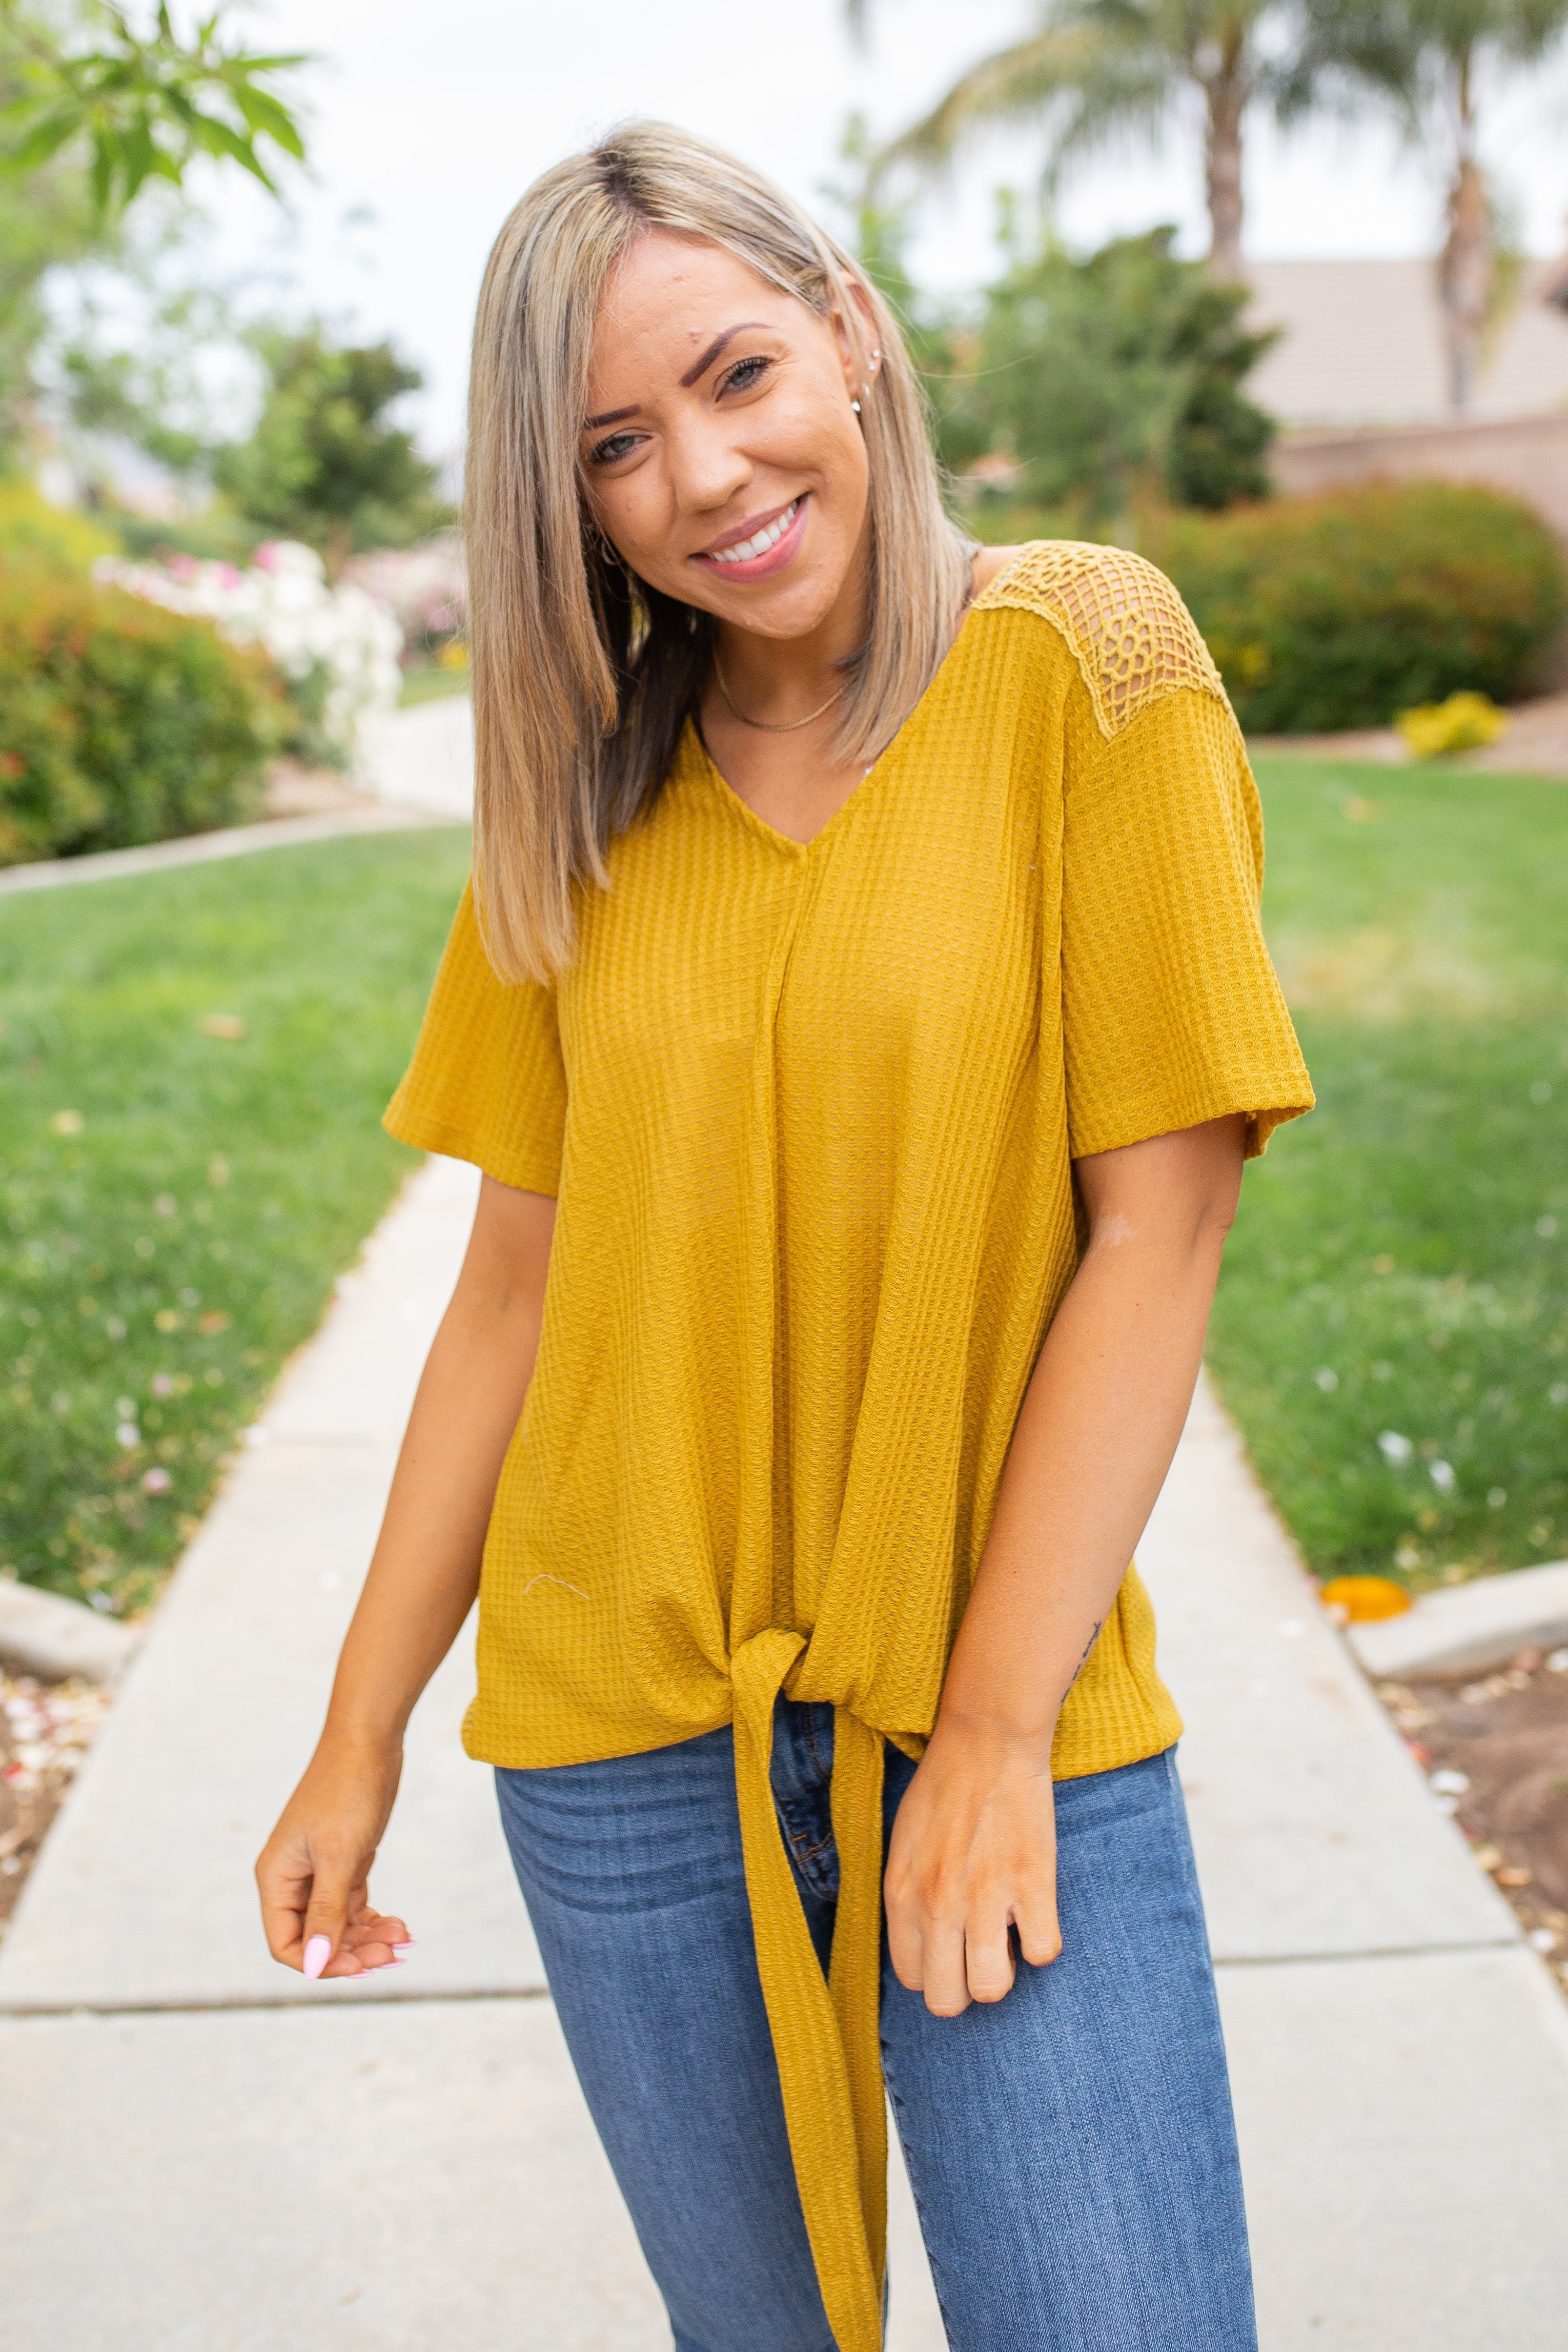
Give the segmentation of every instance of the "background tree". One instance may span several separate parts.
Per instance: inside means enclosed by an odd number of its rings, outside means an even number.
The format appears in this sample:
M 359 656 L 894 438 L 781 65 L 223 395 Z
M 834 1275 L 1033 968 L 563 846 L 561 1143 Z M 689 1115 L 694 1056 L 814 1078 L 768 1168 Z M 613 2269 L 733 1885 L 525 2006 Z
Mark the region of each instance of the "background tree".
M 61 37 L 51 20 L 11 0 L 0 0 L 0 17 L 13 52 L 17 86 L 0 113 L 0 170 L 23 178 L 68 149 L 84 149 L 92 196 L 100 214 L 126 206 L 151 178 L 180 185 L 192 161 L 199 155 L 235 163 L 277 193 L 256 142 L 265 139 L 298 161 L 305 153 L 298 122 L 269 83 L 280 73 L 306 62 L 303 53 L 268 55 L 229 47 L 221 39 L 222 5 L 200 23 L 188 43 L 175 34 L 165 0 L 160 0 L 150 34 L 137 35 L 125 11 L 110 0 L 89 0 L 80 13 L 80 37 Z
M 112 496 L 113 463 L 102 464 L 101 445 L 120 443 L 139 448 L 187 491 L 202 495 L 208 484 L 221 412 L 232 413 L 235 377 L 246 373 L 242 331 L 228 288 L 202 278 L 172 278 L 168 264 L 177 237 L 159 241 L 150 258 L 133 250 L 122 255 L 112 282 L 115 295 L 130 289 L 137 296 L 132 332 L 129 338 L 120 303 L 109 317 L 99 308 L 98 286 L 86 285 L 68 321 L 57 320 L 47 356 L 53 404 L 69 422 L 73 460 L 91 500 Z
M 919 373 L 937 381 L 952 373 L 954 363 L 951 321 L 923 295 L 910 273 L 906 256 L 911 234 L 910 205 L 907 200 L 891 201 L 878 181 L 876 150 L 864 117 L 857 112 L 849 117 L 840 153 L 847 170 L 845 180 L 823 184 L 822 194 L 844 215 L 843 233 L 847 243 L 865 274 L 896 310 L 908 352 Z
M 881 171 L 900 161 L 928 168 L 946 163 L 967 136 L 987 125 L 1037 121 L 1045 131 L 1051 180 L 1110 137 L 1134 131 L 1155 143 L 1195 96 L 1204 120 L 1206 194 L 1211 234 L 1209 265 L 1217 278 L 1235 281 L 1242 278 L 1242 130 L 1248 109 L 1259 99 L 1301 106 L 1311 93 L 1312 77 L 1287 40 L 1291 20 L 1276 0 L 1046 0 L 1036 30 L 962 74 L 932 111 L 891 143 L 878 161 Z M 871 0 L 847 0 L 852 25 L 864 30 Z M 1267 19 L 1276 37 L 1260 37 Z
M 225 45 L 220 10 L 206 17 L 188 42 L 176 36 L 166 9 L 160 7 L 146 36 L 138 35 L 119 6 L 89 4 L 64 32 L 57 16 L 0 0 L 0 469 L 14 462 L 37 398 L 36 357 L 49 323 L 43 286 L 50 271 L 121 260 L 125 215 L 152 184 L 177 190 L 198 154 L 243 168 L 271 188 L 275 184 L 258 141 L 297 159 L 304 151 L 298 122 L 273 84 L 303 58 L 257 54 Z
M 99 231 L 79 175 L 56 164 L 35 171 L 26 184 L 0 176 L 0 474 L 15 464 L 17 448 L 28 427 L 37 389 L 34 359 L 49 322 L 42 289 L 49 270 L 106 254 L 112 241 Z M 4 26 L 0 23 L 0 97 L 14 84 Z
M 1312 0 L 1304 42 L 1294 62 L 1297 89 L 1334 85 L 1349 105 L 1370 99 L 1391 109 L 1410 141 L 1440 156 L 1447 179 L 1446 235 L 1437 267 L 1453 406 L 1462 411 L 1471 399 L 1484 336 L 1496 310 L 1500 291 L 1497 212 L 1479 153 L 1482 92 L 1496 80 L 1542 61 L 1568 28 L 1568 0 Z
M 410 545 L 452 518 L 436 493 L 437 468 L 420 455 L 409 432 L 387 420 L 394 402 L 423 384 L 421 371 L 399 358 L 390 343 L 338 347 L 319 323 L 299 333 L 268 330 L 252 338 L 266 372 L 267 384 L 260 415 L 252 436 L 214 453 L 214 481 L 246 518 L 264 528 L 319 548 L 334 579 L 355 549 Z
M 1239 323 L 1246 291 L 1216 283 L 1202 264 L 1178 261 L 1171 253 L 1174 227 L 1115 240 L 1080 260 L 1052 239 L 1020 258 L 985 293 L 983 316 L 970 342 L 955 339 L 962 370 L 936 392 L 944 457 L 958 474 L 977 457 L 1005 452 L 1022 467 L 1018 491 L 1029 502 L 1070 510 L 1080 529 L 1110 529 L 1126 541 L 1137 537 L 1137 516 L 1167 504 L 1218 509 L 1268 489 L 1264 456 L 1274 431 L 1272 420 L 1244 395 L 1245 378 L 1273 336 L 1247 333 Z

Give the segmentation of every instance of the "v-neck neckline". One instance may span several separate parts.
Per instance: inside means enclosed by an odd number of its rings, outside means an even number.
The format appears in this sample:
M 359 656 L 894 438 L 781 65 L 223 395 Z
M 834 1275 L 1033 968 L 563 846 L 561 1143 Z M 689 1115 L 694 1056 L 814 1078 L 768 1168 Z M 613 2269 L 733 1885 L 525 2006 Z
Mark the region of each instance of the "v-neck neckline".
M 961 646 L 971 618 L 1013 568 L 1010 564 L 968 603 L 946 653 L 923 691 L 893 736 L 830 818 L 804 843 L 782 832 L 761 816 L 723 774 L 706 742 L 694 713 L 685 723 L 702 768 L 722 799 L 772 846 L 785 850 L 802 863 L 821 847 L 870 792 L 925 709 Z

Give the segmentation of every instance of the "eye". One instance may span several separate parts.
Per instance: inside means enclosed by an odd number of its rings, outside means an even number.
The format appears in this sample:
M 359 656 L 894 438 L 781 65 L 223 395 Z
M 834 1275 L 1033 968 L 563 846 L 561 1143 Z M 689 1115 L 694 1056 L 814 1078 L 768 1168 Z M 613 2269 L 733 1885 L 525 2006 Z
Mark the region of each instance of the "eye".
M 749 390 L 761 381 L 773 363 L 769 358 L 758 355 L 741 360 L 723 379 L 719 388 L 721 396 L 728 392 Z
M 590 452 L 589 462 L 591 466 L 599 467 L 612 465 L 626 456 L 635 445 L 638 436 L 629 432 L 622 432 L 611 436 L 592 447 Z

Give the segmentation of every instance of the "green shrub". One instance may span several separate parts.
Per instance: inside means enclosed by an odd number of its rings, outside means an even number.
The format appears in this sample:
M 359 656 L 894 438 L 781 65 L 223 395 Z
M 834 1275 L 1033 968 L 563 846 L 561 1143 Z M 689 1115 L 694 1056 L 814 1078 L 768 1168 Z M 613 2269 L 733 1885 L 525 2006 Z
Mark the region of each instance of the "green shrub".
M 98 556 L 120 552 L 117 536 L 80 511 L 62 509 L 47 500 L 29 480 L 17 476 L 0 478 L 0 558 L 37 569 L 77 575 L 86 572 Z
M 1523 504 L 1481 487 L 1419 481 L 1368 486 L 1320 498 L 1270 501 L 1221 516 L 1172 515 L 1148 551 L 1174 577 L 1215 655 L 1244 728 L 1256 732 L 1310 732 L 1387 724 L 1397 711 L 1472 689 L 1504 703 L 1528 689 L 1568 609 L 1568 569 L 1552 534 Z
M 1117 237 L 1086 257 L 1077 258 L 1049 234 L 1036 250 L 1014 249 L 1005 276 L 984 290 L 982 310 L 968 333 L 952 322 L 942 347 L 928 338 L 921 361 L 931 384 L 943 462 L 960 478 L 975 459 L 1004 453 L 1019 462 L 1024 503 L 1061 507 L 1076 518 L 1072 537 L 1095 536 L 1162 492 L 1176 506 L 1219 509 L 1267 490 L 1265 454 L 1276 430 L 1273 420 L 1246 397 L 1245 380 L 1275 337 L 1243 329 L 1246 289 L 1216 282 L 1206 266 L 1173 255 L 1174 228 L 1164 226 L 1141 235 Z
M 266 759 L 276 740 L 277 700 L 266 667 L 226 646 L 210 626 L 80 578 L 30 564 L 0 568 L 0 866 L 138 844 L 227 825 L 256 814 Z
M 224 561 L 242 570 L 250 564 L 265 532 L 241 517 L 220 499 L 214 499 L 201 511 L 175 519 L 139 514 L 120 506 L 110 510 L 115 541 L 107 551 L 120 554 L 134 562 L 166 562 L 172 555 L 183 554 L 199 562 Z

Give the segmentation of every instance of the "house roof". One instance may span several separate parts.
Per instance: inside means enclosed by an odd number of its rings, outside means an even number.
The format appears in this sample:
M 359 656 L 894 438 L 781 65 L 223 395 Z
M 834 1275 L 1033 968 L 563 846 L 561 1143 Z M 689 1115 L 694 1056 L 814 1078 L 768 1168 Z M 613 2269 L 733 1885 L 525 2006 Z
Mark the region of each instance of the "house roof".
M 1281 327 L 1285 331 L 1249 379 L 1249 394 L 1289 426 L 1396 425 L 1452 419 L 1435 267 L 1431 260 L 1256 261 L 1248 266 L 1253 294 L 1248 323 Z M 1562 308 L 1564 264 L 1528 263 L 1510 310 L 1491 336 L 1468 415 L 1479 420 L 1536 415 L 1568 407 L 1568 311 Z

